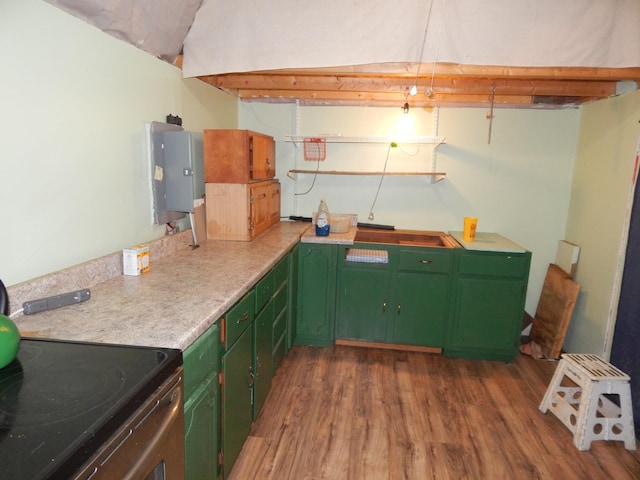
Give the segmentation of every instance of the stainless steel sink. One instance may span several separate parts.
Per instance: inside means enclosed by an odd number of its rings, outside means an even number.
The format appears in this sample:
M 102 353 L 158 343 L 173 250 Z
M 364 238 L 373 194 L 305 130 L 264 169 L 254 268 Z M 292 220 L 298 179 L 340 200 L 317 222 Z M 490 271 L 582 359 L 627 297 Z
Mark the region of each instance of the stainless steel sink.
M 406 230 L 390 230 L 368 229 L 358 229 L 354 241 L 357 242 L 422 246 L 451 248 L 460 247 L 454 238 L 444 232 L 432 231 Z

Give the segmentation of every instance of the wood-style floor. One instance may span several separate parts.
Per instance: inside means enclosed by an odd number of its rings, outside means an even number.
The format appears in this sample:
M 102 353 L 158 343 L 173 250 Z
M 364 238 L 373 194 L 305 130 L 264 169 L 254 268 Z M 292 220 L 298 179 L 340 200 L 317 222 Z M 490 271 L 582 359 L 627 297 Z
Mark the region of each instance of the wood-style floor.
M 626 451 L 622 442 L 593 441 L 590 451 L 580 452 L 573 446 L 571 434 L 552 413 L 543 414 L 537 409 L 557 364 L 520 355 L 513 364 L 445 358 L 438 355 L 349 347 L 320 348 L 295 346 L 276 373 L 270 394 L 230 476 L 229 480 L 309 480 L 328 479 L 332 480 L 519 479 L 640 479 L 640 455 L 637 451 Z

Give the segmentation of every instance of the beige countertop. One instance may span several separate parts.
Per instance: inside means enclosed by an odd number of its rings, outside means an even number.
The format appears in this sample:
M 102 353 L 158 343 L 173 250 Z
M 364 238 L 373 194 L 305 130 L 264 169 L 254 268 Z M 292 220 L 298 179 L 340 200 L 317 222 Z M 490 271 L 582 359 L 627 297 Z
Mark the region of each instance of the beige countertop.
M 151 261 L 151 271 L 140 276 L 125 276 L 120 274 L 92 286 L 84 285 L 91 290 L 91 298 L 86 302 L 30 315 L 18 315 L 12 317 L 23 336 L 42 337 L 78 341 L 113 343 L 185 349 L 239 299 L 280 259 L 299 241 L 301 235 L 309 225 L 295 222 L 281 222 L 250 242 L 228 241 L 206 241 L 197 248 L 182 248 L 162 258 Z M 68 287 L 59 294 L 73 289 Z
M 313 224 L 307 223 L 308 228 L 302 236 L 300 241 L 303 243 L 330 244 L 353 244 L 356 234 L 358 230 L 356 226 L 352 226 L 347 233 L 331 233 L 327 236 L 317 236 L 315 233 L 315 228 Z
M 485 232 L 476 232 L 475 239 L 474 241 L 467 241 L 463 240 L 463 231 L 451 231 L 450 234 L 467 250 L 521 253 L 528 251 L 525 248 L 498 234 Z

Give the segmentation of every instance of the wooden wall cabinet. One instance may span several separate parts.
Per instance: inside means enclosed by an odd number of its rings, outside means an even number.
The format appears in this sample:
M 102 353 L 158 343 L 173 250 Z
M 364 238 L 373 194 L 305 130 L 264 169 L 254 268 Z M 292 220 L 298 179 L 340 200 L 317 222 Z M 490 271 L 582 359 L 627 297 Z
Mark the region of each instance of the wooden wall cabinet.
M 278 180 L 271 180 L 244 184 L 238 183 L 206 183 L 206 210 L 207 238 L 217 240 L 232 240 L 249 241 L 280 221 L 280 184 Z
M 260 133 L 247 130 L 212 129 L 203 131 L 203 139 L 205 183 L 246 183 L 274 178 L 276 165 L 275 154 L 275 143 L 272 137 Z

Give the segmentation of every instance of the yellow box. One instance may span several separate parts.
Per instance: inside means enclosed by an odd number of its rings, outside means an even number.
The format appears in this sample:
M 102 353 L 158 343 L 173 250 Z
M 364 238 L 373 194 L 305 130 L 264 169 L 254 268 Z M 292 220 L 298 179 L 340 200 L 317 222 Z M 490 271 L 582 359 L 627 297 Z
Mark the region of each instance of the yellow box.
M 474 241 L 475 237 L 478 219 L 475 217 L 464 217 L 464 221 L 463 238 L 464 241 Z
M 139 245 L 132 247 L 123 249 L 123 274 L 137 276 L 147 272 L 150 270 L 150 254 L 148 245 Z

